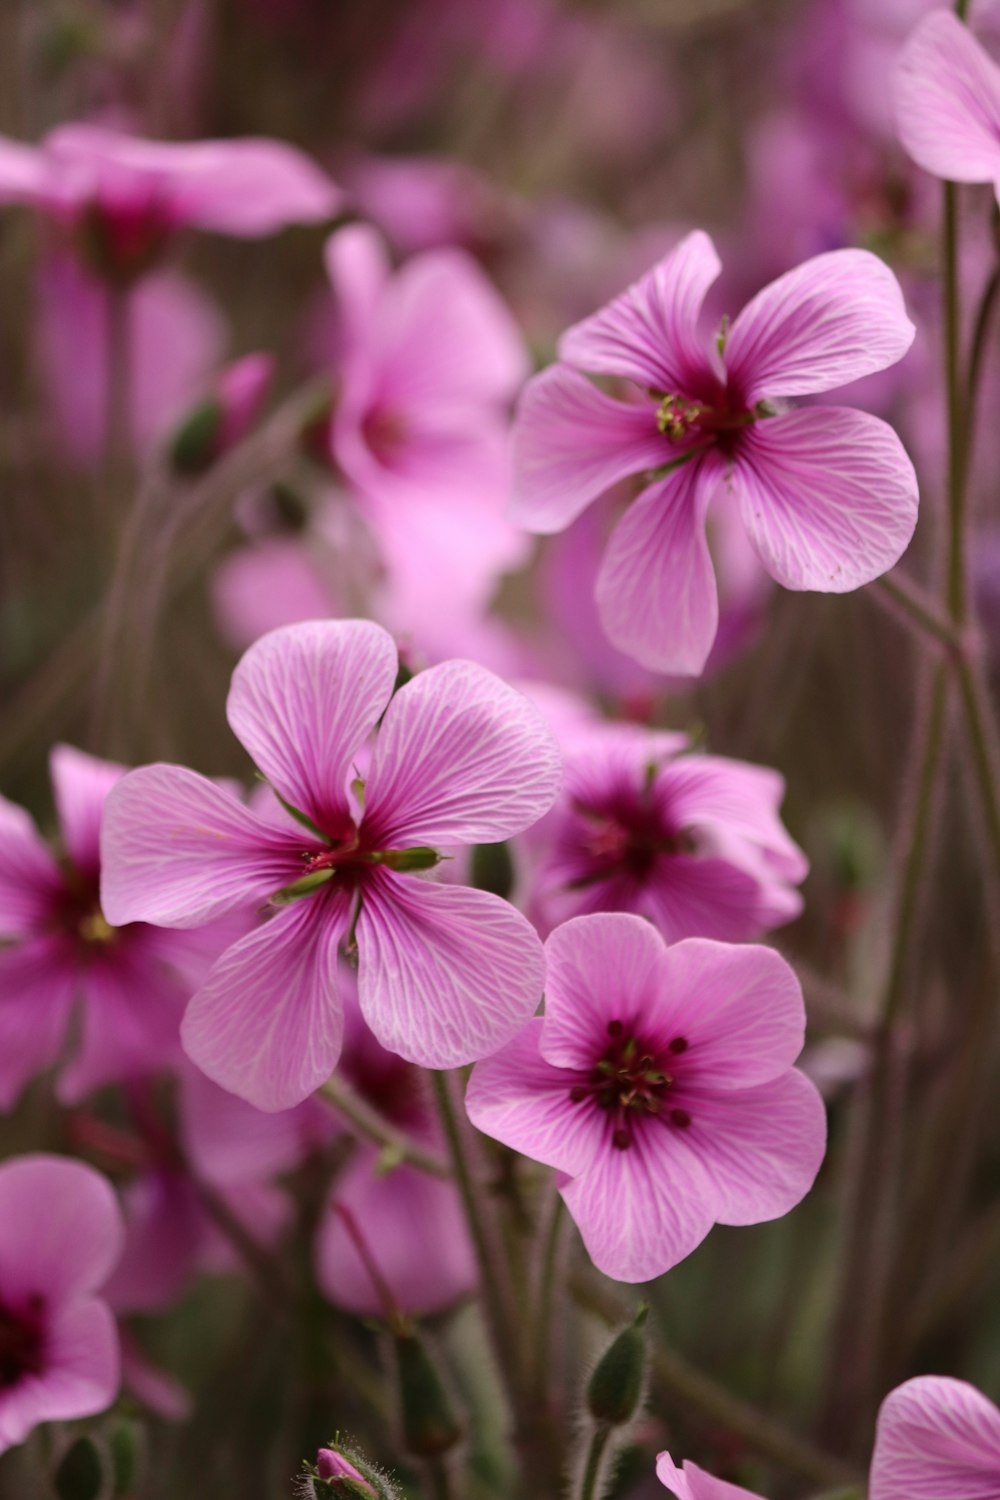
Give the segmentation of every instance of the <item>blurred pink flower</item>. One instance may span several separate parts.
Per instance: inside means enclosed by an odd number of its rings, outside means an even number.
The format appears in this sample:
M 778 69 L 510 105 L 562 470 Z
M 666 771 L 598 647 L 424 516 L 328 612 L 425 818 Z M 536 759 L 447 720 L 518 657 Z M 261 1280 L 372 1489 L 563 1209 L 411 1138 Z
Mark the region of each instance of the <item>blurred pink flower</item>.
M 868 252 L 844 250 L 817 257 L 768 285 L 718 337 L 718 354 L 699 339 L 698 322 L 703 300 L 721 268 L 709 237 L 697 231 L 616 301 L 562 336 L 559 363 L 528 382 L 516 424 L 517 519 L 539 533 L 561 531 L 604 491 L 630 475 L 652 470 L 655 481 L 634 502 L 613 534 L 596 587 L 602 622 L 612 642 L 652 670 L 689 675 L 701 672 L 716 634 L 719 600 L 704 528 L 708 506 L 719 489 L 731 487 L 751 542 L 770 575 L 788 588 L 840 592 L 856 588 L 893 566 L 909 541 L 916 521 L 917 491 L 913 468 L 892 428 L 864 412 L 825 406 L 779 411 L 773 402 L 828 390 L 895 363 L 908 349 L 914 334 L 892 271 Z M 612 400 L 579 371 L 632 381 L 643 399 Z
M 209 937 L 172 934 L 141 923 L 115 928 L 101 911 L 99 833 L 105 799 L 123 769 L 59 745 L 50 754 L 50 768 L 64 853 L 60 859 L 48 850 L 25 811 L 0 798 L 0 1108 L 10 1108 L 33 1075 L 63 1058 L 75 1005 L 80 1004 L 81 1032 L 72 1057 L 62 1065 L 57 1091 L 62 1101 L 71 1103 L 102 1084 L 147 1073 L 180 1056 L 179 1027 L 184 1004 L 214 954 Z
M 743 1488 L 718 1479 L 686 1460 L 678 1470 L 668 1452 L 662 1452 L 657 1456 L 656 1473 L 660 1482 L 680 1500 L 761 1500 L 760 1496 Z
M 411 610 L 484 604 L 503 571 L 518 565 L 526 555 L 527 541 L 504 517 L 511 481 L 506 409 L 529 368 L 523 341 L 500 297 L 471 258 L 459 250 L 430 251 L 409 261 L 393 274 L 377 234 L 364 226 L 350 226 L 330 237 L 326 260 L 338 308 L 333 348 L 338 394 L 329 436 L 333 457 L 355 491 L 399 599 Z
M 546 812 L 558 788 L 560 757 L 543 720 L 528 700 L 485 670 L 467 662 L 448 662 L 423 672 L 393 695 L 399 660 L 391 636 L 370 621 L 308 622 L 273 632 L 252 646 L 235 670 L 227 707 L 230 724 L 289 811 L 280 823 L 257 815 L 217 785 L 179 766 L 147 766 L 124 779 L 109 801 L 103 835 L 105 911 L 116 921 L 149 920 L 168 927 L 196 927 L 223 913 L 271 905 L 271 918 L 225 952 L 187 1009 L 182 1034 L 186 1051 L 210 1077 L 262 1109 L 286 1109 L 308 1096 L 332 1071 L 341 1050 L 343 1019 L 336 974 L 338 945 L 356 931 L 361 1009 L 383 1046 L 425 1066 L 455 1067 L 500 1046 L 535 1009 L 541 994 L 542 951 L 533 927 L 511 906 L 489 893 L 417 878 L 439 861 L 431 842 L 445 846 L 505 840 Z M 369 769 L 362 784 L 356 764 L 381 719 Z
M 558 1171 L 558 1187 L 597 1269 L 618 1280 L 636 1282 L 659 1276 L 692 1252 L 716 1222 L 740 1226 L 780 1217 L 796 1205 L 811 1187 L 825 1152 L 825 1113 L 815 1086 L 792 1066 L 803 1045 L 805 1015 L 800 988 L 788 964 L 770 949 L 690 939 L 668 948 L 646 920 L 621 913 L 579 917 L 558 928 L 547 940 L 546 1009 L 511 1042 L 475 1067 L 467 1090 L 467 1111 L 476 1128 Z
M 1000 1410 L 972 1385 L 947 1377 L 924 1376 L 912 1379 L 889 1394 L 880 1410 L 869 1482 L 869 1500 L 938 1500 L 945 1495 L 951 1500 L 991 1500 L 1000 1493 Z
M 893 80 L 897 125 L 904 148 L 921 167 L 939 177 L 961 182 L 990 182 L 1000 198 L 1000 70 L 971 32 L 950 10 L 936 10 L 918 25 L 898 61 Z
M 32 203 L 73 234 L 77 250 L 94 269 L 126 284 L 155 266 L 179 231 L 188 226 L 240 237 L 260 237 L 295 223 L 321 222 L 333 217 L 342 195 L 323 171 L 300 151 L 280 141 L 250 138 L 177 143 L 148 141 L 99 124 L 75 123 L 56 127 L 36 148 L 0 137 L 0 200 Z
M 526 909 L 544 934 L 569 917 L 600 911 L 629 911 L 649 919 L 668 943 L 694 935 L 735 941 L 752 938 L 799 915 L 803 900 L 794 888 L 808 873 L 808 861 L 781 824 L 779 808 L 784 792 L 784 779 L 772 770 L 713 755 L 683 753 L 684 737 L 627 723 L 596 723 L 563 735 L 564 782 L 554 809 L 524 837 L 531 856 Z
M 407 255 L 448 246 L 460 246 L 478 254 L 490 250 L 507 240 L 526 214 L 525 206 L 470 164 L 442 156 L 364 156 L 352 162 L 342 173 L 346 190 L 363 215 L 378 225 L 396 249 Z
M 316 1243 L 317 1281 L 331 1302 L 366 1317 L 385 1313 L 378 1291 L 337 1206 L 348 1209 L 396 1306 L 412 1316 L 433 1313 L 450 1306 L 474 1287 L 477 1279 L 476 1261 L 455 1185 L 404 1163 L 385 1171 L 378 1147 L 359 1140 L 353 1156 L 335 1183 Z M 384 1049 L 363 1021 L 349 974 L 342 972 L 345 1013 L 345 1042 L 338 1072 L 383 1118 L 417 1143 L 443 1153 L 441 1134 L 426 1077 L 419 1069 Z
M 78 1162 L 47 1155 L 27 1155 L 0 1164 L 0 1452 L 22 1442 L 38 1423 L 55 1420 L 65 1421 L 104 1412 L 115 1400 L 120 1384 L 119 1347 L 114 1320 L 105 1302 L 96 1296 L 121 1252 L 123 1223 L 109 1182 L 91 1168 Z
M 210 299 L 188 279 L 173 271 L 152 274 L 129 293 L 129 395 L 132 445 L 137 453 L 146 456 L 191 406 L 192 399 L 207 388 L 210 373 L 221 358 L 227 334 L 220 313 Z M 106 286 L 74 258 L 63 253 L 46 253 L 39 268 L 39 314 L 37 334 L 48 399 L 68 457 L 82 466 L 93 466 L 101 456 L 106 439 L 110 349 L 108 292 Z

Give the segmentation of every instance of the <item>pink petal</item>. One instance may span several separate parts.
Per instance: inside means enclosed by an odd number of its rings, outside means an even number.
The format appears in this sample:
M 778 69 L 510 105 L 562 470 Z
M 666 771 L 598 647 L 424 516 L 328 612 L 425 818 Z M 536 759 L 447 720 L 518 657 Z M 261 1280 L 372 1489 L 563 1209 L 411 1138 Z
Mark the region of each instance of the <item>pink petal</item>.
M 552 733 L 532 701 L 491 672 L 468 661 L 448 661 L 420 673 L 394 696 L 379 730 L 365 789 L 366 813 L 363 827 L 368 843 L 376 848 L 493 842 L 508 838 L 538 820 L 551 806 L 561 782 L 561 758 Z
M 0 202 L 31 200 L 43 191 L 47 175 L 47 170 L 44 152 L 35 147 L 0 136 Z
M 900 285 L 887 265 L 872 252 L 844 248 L 816 256 L 772 282 L 753 298 L 736 318 L 727 340 L 724 357 L 730 379 L 749 408 L 764 398 L 796 396 L 830 390 L 886 368 L 901 359 L 913 341 L 916 329 L 907 316 Z
M 554 1064 L 542 1055 L 541 1047 L 552 1025 L 548 1020 L 533 1019 L 503 1048 L 477 1063 L 466 1087 L 465 1108 L 475 1128 L 530 1158 L 574 1176 L 587 1169 L 604 1145 L 602 1122 L 591 1105 L 572 1101 L 569 1093 L 579 1077 L 577 1072 Z M 593 1063 L 592 1049 L 587 1060 L 588 1069 Z
M 195 1184 L 183 1171 L 170 1169 L 143 1172 L 131 1181 L 125 1191 L 126 1235 L 124 1252 L 104 1290 L 111 1307 L 120 1315 L 165 1310 L 178 1299 L 197 1270 L 208 1227 Z
M 877 418 L 863 412 L 831 407 L 811 407 L 756 424 L 748 431 L 740 450 L 733 481 L 745 527 L 766 569 L 778 582 L 791 589 L 839 593 L 850 591 L 882 575 L 897 562 L 910 541 L 917 520 L 918 492 L 914 469 L 893 429 Z
M 104 802 L 107 794 L 124 772 L 121 766 L 98 759 L 62 743 L 52 749 L 48 760 L 62 839 L 69 857 L 78 871 L 96 874 L 100 867 L 100 828 Z
M 656 1474 L 660 1482 L 680 1500 L 762 1500 L 755 1493 L 716 1478 L 689 1461 L 685 1461 L 681 1469 L 677 1468 L 666 1451 L 657 1455 Z
M 337 945 L 348 924 L 350 897 L 345 891 L 328 897 L 324 892 L 296 902 L 227 950 L 212 969 L 204 986 L 192 998 L 182 1025 L 182 1042 L 190 1059 L 219 1085 L 264 1111 L 286 1110 L 302 1102 L 330 1076 L 340 1053 L 344 1025 L 337 984 Z
M 698 336 L 698 322 L 705 296 L 722 269 L 709 236 L 698 230 L 688 236 L 652 270 L 598 313 L 570 328 L 559 341 L 559 358 L 581 370 L 629 378 L 641 386 L 666 393 L 688 392 L 698 376 L 710 368 L 708 356 Z
M 46 1328 L 46 1368 L 37 1376 L 28 1377 L 0 1394 L 0 1451 L 23 1441 L 33 1427 L 44 1421 L 67 1420 L 98 1414 L 112 1405 L 120 1387 L 120 1357 L 116 1323 L 106 1304 L 88 1298 L 54 1310 Z
M 365 1148 L 357 1154 L 335 1186 L 336 1201 L 345 1205 L 363 1230 L 367 1244 L 398 1306 L 415 1316 L 442 1311 L 474 1288 L 477 1280 L 477 1267 L 456 1187 L 405 1165 L 393 1169 L 387 1176 L 377 1168 L 378 1152 Z M 317 1281 L 330 1301 L 363 1317 L 377 1316 L 383 1311 L 376 1291 L 340 1216 L 331 1202 L 322 1222 L 316 1244 Z
M 0 796 L 0 940 L 17 938 L 28 934 L 48 919 L 63 887 L 63 881 L 55 860 L 40 836 L 29 813 Z
M 656 428 L 653 404 L 633 404 L 609 398 L 571 367 L 556 364 L 530 380 L 520 398 L 514 434 L 515 496 L 510 509 L 511 519 L 533 531 L 546 534 L 564 530 L 598 496 L 624 478 L 662 464 L 671 457 L 669 445 Z
M 790 837 L 780 819 L 779 810 L 785 792 L 785 780 L 779 773 L 771 769 L 711 755 L 692 755 L 674 760 L 670 770 L 670 804 L 682 825 L 697 824 L 706 819 L 717 820 L 762 851 L 770 868 L 787 880 L 799 882 L 808 874 L 808 860 Z
M 60 938 L 47 935 L 10 948 L 0 947 L 0 1110 L 11 1110 L 31 1078 L 57 1061 L 63 1049 L 77 986 L 77 969 Z
M 880 1411 L 869 1483 L 870 1500 L 938 1500 L 945 1495 L 951 1500 L 994 1500 L 1000 1490 L 1000 1410 L 973 1386 L 953 1378 L 928 1376 L 910 1380 L 887 1396 Z
M 332 1137 L 336 1129 L 331 1112 L 319 1102 L 308 1102 L 288 1111 L 264 1112 L 222 1088 L 197 1069 L 185 1068 L 181 1076 L 181 1132 L 186 1154 L 199 1175 L 220 1186 L 259 1180 L 296 1167 L 315 1144 Z
M 733 1091 L 765 1083 L 787 1070 L 802 1050 L 806 1020 L 801 988 L 791 967 L 775 950 L 759 945 L 736 945 L 693 937 L 666 949 L 661 978 L 661 1016 L 657 1019 L 667 1040 L 680 1034 L 689 1041 L 683 1076 L 696 1078 L 698 1089 Z
M 255 906 L 302 873 L 294 836 L 256 816 L 215 783 L 181 767 L 157 764 L 128 773 L 110 792 L 105 804 L 101 841 L 102 860 L 101 905 L 107 920 L 115 926 L 138 920 L 179 927 L 201 925 L 236 908 Z
M 733 942 L 756 938 L 764 931 L 794 919 L 802 909 L 802 897 L 771 878 L 749 846 L 718 825 L 710 831 L 716 854 L 703 851 L 695 855 L 676 855 L 662 861 L 654 876 L 631 899 L 629 905 L 654 923 L 668 944 L 699 936 Z M 710 830 L 706 822 L 695 833 L 700 842 L 706 839 Z
M 714 470 L 695 459 L 648 488 L 634 501 L 614 531 L 597 577 L 596 596 L 601 621 L 611 643 L 653 671 L 683 675 L 699 675 L 709 654 L 717 630 L 718 600 L 713 566 L 705 533 L 705 518 L 715 478 Z
M 561 1186 L 562 1198 L 581 1232 L 588 1253 L 596 1268 L 613 1279 L 632 1283 L 650 1280 L 664 1273 L 691 1253 L 710 1231 L 714 1220 L 697 1161 L 683 1162 L 683 1170 L 667 1172 L 649 1132 L 639 1132 L 628 1150 L 616 1150 L 608 1138 L 586 1170 Z
M 302 622 L 273 631 L 249 648 L 234 671 L 226 709 L 230 724 L 260 770 L 286 800 L 336 834 L 351 815 L 347 792 L 355 759 L 390 700 L 398 666 L 396 647 L 386 630 L 366 620 Z
M 56 1094 L 61 1103 L 73 1103 L 107 1082 L 139 1077 L 175 1063 L 180 1054 L 179 1027 L 188 992 L 177 977 L 158 964 L 152 954 L 144 953 L 139 931 L 134 930 L 121 940 L 119 951 L 97 955 L 81 975 L 80 986 L 83 995 L 82 1034 L 78 1051 L 61 1074 Z
M 122 1252 L 124 1235 L 122 1217 L 109 1181 L 91 1167 L 64 1158 L 41 1154 L 20 1156 L 0 1165 L 0 1283 L 5 1298 L 13 1301 L 33 1295 L 43 1296 L 50 1307 L 100 1288 Z
M 546 942 L 545 1028 L 540 1047 L 547 1062 L 562 1068 L 592 1069 L 607 1044 L 607 1024 L 614 1020 L 628 1021 L 656 1008 L 664 988 L 665 943 L 648 921 L 627 912 L 606 912 L 577 917 L 556 928 Z
M 1000 70 L 966 26 L 948 10 L 936 10 L 917 26 L 900 55 L 892 80 L 897 127 L 904 148 L 919 165 L 936 176 L 962 182 L 997 182 L 1000 178 Z
M 534 928 L 511 905 L 488 893 L 464 887 L 438 885 L 409 876 L 383 872 L 365 888 L 357 930 L 359 957 L 359 999 L 365 1020 L 383 1046 L 410 1061 L 432 1068 L 457 1067 L 491 1054 L 512 1037 L 534 1013 L 541 998 L 544 975 L 543 949 Z
M 391 274 L 389 259 L 381 236 L 367 224 L 351 224 L 333 233 L 326 242 L 324 256 L 326 268 L 336 302 L 339 349 L 335 352 L 338 358 L 370 341 L 381 297 Z
M 729 1225 L 748 1225 L 783 1216 L 798 1204 L 809 1191 L 822 1163 L 826 1146 L 826 1112 L 817 1087 L 802 1073 L 791 1067 L 777 1077 L 753 1087 L 718 1091 L 715 1082 L 703 1089 L 700 1080 L 689 1085 L 686 1072 L 676 1091 L 677 1102 L 691 1115 L 689 1128 L 675 1132 L 671 1144 L 679 1151 L 689 1152 L 710 1186 L 705 1197 L 714 1220 Z

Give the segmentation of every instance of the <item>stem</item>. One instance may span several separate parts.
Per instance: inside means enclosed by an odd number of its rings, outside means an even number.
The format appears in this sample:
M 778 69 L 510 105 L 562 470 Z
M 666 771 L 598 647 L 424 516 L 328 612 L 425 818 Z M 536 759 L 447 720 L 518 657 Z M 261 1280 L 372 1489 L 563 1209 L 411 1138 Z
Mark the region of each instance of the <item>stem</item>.
M 484 1303 L 498 1358 L 515 1405 L 519 1387 L 516 1349 L 512 1337 L 513 1324 L 507 1305 L 507 1300 L 496 1266 L 493 1250 L 481 1212 L 460 1126 L 451 1097 L 448 1074 L 433 1070 L 432 1076 L 439 1115 L 448 1145 L 454 1175 L 478 1262 Z
M 963 649 L 961 635 L 951 620 L 944 618 L 917 588 L 897 574 L 887 574 L 875 581 L 877 590 L 894 604 L 906 617 L 907 621 L 943 644 L 953 653 L 960 654 Z
M 677 1352 L 654 1345 L 650 1355 L 654 1381 L 665 1401 L 675 1400 L 709 1425 L 740 1439 L 752 1451 L 762 1455 L 809 1484 L 826 1487 L 858 1481 L 858 1473 L 842 1460 L 808 1443 L 750 1403 L 726 1390 L 710 1377 L 692 1366 Z M 630 1319 L 630 1307 L 606 1284 L 587 1273 L 571 1276 L 570 1287 L 574 1299 L 610 1327 L 619 1327 Z
M 994 728 L 985 689 L 973 664 L 966 658 L 960 658 L 957 664 L 958 683 L 972 756 L 986 820 L 985 828 L 996 867 L 995 874 L 1000 881 L 1000 800 L 998 796 L 1000 773 Z
M 551 1355 L 555 1281 L 562 1232 L 566 1219 L 561 1195 L 554 1190 L 552 1207 L 544 1247 L 535 1326 L 536 1334 L 532 1385 L 538 1399 L 543 1401 Z
M 968 401 L 965 437 L 967 467 L 971 458 L 977 404 L 990 324 L 1000 290 L 1000 265 L 992 273 L 981 300 L 974 330 L 967 385 Z
M 945 597 L 949 613 L 956 624 L 963 625 L 966 615 L 966 596 L 964 558 L 965 498 L 965 439 L 962 384 L 960 377 L 960 320 L 958 274 L 959 233 L 956 184 L 946 181 L 943 190 L 943 256 L 945 367 L 948 425 L 948 504 L 949 524 L 947 569 Z
M 598 1493 L 598 1482 L 603 1463 L 604 1455 L 612 1430 L 609 1426 L 601 1424 L 594 1429 L 589 1447 L 579 1493 L 579 1500 L 596 1500 Z
M 443 1457 L 433 1457 L 426 1460 L 424 1466 L 427 1482 L 427 1490 L 432 1500 L 451 1500 L 452 1490 L 447 1462 Z
M 432 1176 L 444 1179 L 450 1178 L 451 1172 L 447 1164 L 390 1123 L 355 1092 L 341 1075 L 334 1073 L 320 1088 L 319 1095 L 351 1124 L 366 1139 L 380 1147 L 399 1163 L 406 1163 Z
M 126 510 L 126 497 L 131 467 L 132 438 L 131 407 L 132 360 L 131 356 L 132 312 L 131 296 L 128 290 L 109 284 L 106 288 L 106 359 L 104 448 L 101 481 L 106 492 L 102 499 L 102 509 L 109 518 L 111 533 L 115 533 L 119 516 Z

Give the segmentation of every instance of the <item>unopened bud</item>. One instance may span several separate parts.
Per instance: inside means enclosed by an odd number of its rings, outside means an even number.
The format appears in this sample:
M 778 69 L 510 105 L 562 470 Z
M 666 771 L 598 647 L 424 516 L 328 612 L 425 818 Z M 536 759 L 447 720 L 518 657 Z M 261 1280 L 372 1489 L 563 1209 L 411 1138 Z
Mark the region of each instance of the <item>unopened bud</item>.
M 460 1440 L 461 1432 L 443 1383 L 423 1341 L 416 1335 L 405 1335 L 395 1339 L 404 1440 L 407 1450 L 420 1457 L 434 1457 L 447 1452 Z
M 318 1453 L 316 1463 L 317 1478 L 330 1482 L 333 1492 L 338 1494 L 364 1497 L 368 1500 L 373 1500 L 377 1493 L 357 1469 L 354 1464 L 341 1454 L 331 1449 L 321 1449 Z
M 319 1450 L 315 1465 L 307 1465 L 301 1491 L 306 1500 L 362 1500 L 401 1500 L 400 1493 L 385 1475 L 379 1472 L 356 1451 L 342 1449 L 337 1438 L 329 1446 Z
M 105 1491 L 106 1466 L 103 1455 L 93 1439 L 87 1436 L 81 1436 L 74 1441 L 62 1456 L 54 1476 L 54 1490 L 59 1500 L 98 1500 Z
M 170 461 L 175 471 L 185 477 L 194 477 L 205 472 L 225 453 L 238 443 L 254 425 L 264 404 L 273 374 L 273 360 L 267 355 L 259 353 L 250 355 L 226 367 L 217 378 L 214 391 L 182 420 L 170 444 Z
M 636 1413 L 642 1400 L 646 1369 L 646 1348 L 645 1325 L 649 1307 L 641 1305 L 632 1323 L 615 1337 L 597 1364 L 587 1388 L 587 1407 L 595 1421 L 605 1426 L 615 1427 L 628 1423 Z

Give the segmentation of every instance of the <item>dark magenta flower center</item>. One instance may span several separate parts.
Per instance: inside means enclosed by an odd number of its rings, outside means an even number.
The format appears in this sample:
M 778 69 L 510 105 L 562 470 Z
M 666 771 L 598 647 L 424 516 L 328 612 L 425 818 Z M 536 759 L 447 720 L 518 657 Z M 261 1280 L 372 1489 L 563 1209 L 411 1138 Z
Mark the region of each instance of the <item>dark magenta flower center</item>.
M 101 909 L 99 897 L 99 874 L 95 872 L 81 872 L 66 861 L 63 866 L 65 882 L 57 897 L 53 914 L 53 925 L 66 934 L 87 953 L 92 953 L 95 947 L 106 947 L 118 941 L 124 929 L 113 928 L 107 921 Z
M 687 830 L 673 822 L 664 807 L 652 798 L 647 787 L 643 794 L 624 790 L 599 804 L 575 798 L 573 808 L 581 822 L 577 826 L 578 848 L 576 852 L 585 867 L 577 878 L 570 882 L 570 889 L 578 889 L 623 875 L 642 883 L 650 879 L 659 858 L 695 853 L 693 837 Z
M 83 257 L 99 275 L 122 285 L 129 285 L 149 271 L 162 259 L 175 230 L 175 226 L 167 207 L 153 195 L 115 198 L 107 197 L 90 203 L 80 220 L 79 233 Z
M 616 1149 L 625 1150 L 632 1145 L 639 1122 L 653 1116 L 682 1130 L 691 1124 L 689 1110 L 671 1104 L 671 1096 L 675 1088 L 678 1059 L 688 1050 L 688 1040 L 682 1036 L 674 1037 L 665 1048 L 660 1043 L 650 1044 L 632 1032 L 619 1019 L 608 1023 L 606 1048 L 585 1081 L 577 1083 L 570 1091 L 570 1099 L 576 1103 L 588 1101 L 607 1113 L 612 1121 L 611 1142 Z
M 40 1374 L 44 1367 L 44 1330 L 43 1326 L 44 1304 L 42 1297 L 32 1295 L 21 1309 L 12 1309 L 0 1303 L 0 1390 L 9 1389 L 28 1376 Z

